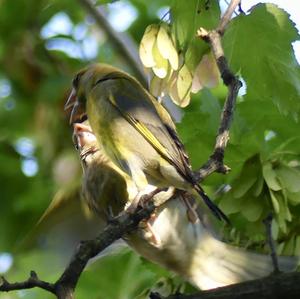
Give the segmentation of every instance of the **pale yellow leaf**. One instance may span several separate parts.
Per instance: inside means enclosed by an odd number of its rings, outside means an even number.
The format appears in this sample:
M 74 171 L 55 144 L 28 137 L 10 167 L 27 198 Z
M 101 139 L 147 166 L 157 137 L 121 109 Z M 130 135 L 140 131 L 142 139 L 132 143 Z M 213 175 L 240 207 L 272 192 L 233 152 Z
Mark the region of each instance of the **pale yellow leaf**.
M 190 90 L 194 93 L 195 93 L 202 89 L 203 87 L 212 88 L 218 85 L 219 83 L 220 76 L 218 68 L 215 60 L 211 52 L 209 54 L 205 54 L 196 68 L 193 79 L 192 90 Z
M 174 44 L 170 35 L 169 36 L 167 25 L 163 24 L 160 27 L 157 37 L 157 46 L 159 51 L 163 58 L 168 59 L 170 63 L 173 70 L 177 70 L 178 68 L 178 54 L 175 48 Z
M 175 77 L 173 81 L 172 79 L 172 82 L 169 87 L 169 96 L 170 96 L 172 100 L 175 104 L 180 106 L 180 103 L 181 101 L 178 95 L 177 86 L 177 76 L 176 79 Z
M 271 189 L 269 189 L 271 198 L 271 200 L 275 213 L 277 213 L 277 215 L 280 211 L 280 206 L 278 200 L 275 195 Z
M 169 83 L 173 73 L 173 71 L 169 64 L 168 68 L 168 72 L 166 77 L 162 79 L 154 75 L 150 81 L 150 85 L 149 87 L 150 93 L 156 97 L 163 97 L 168 91 Z
M 155 41 L 152 52 L 155 63 L 155 64 L 152 68 L 153 71 L 156 76 L 160 78 L 164 78 L 167 76 L 168 70 L 168 66 L 169 64 L 167 59 L 163 58 L 157 46 L 157 44 Z
M 177 104 L 182 107 L 184 107 L 188 105 L 190 100 L 190 92 L 192 84 L 192 77 L 191 73 L 185 64 L 184 64 L 179 71 L 176 83 L 177 83 L 177 90 L 179 101 Z
M 139 51 L 140 58 L 142 62 L 145 67 L 151 67 L 155 66 L 155 61 L 153 55 L 153 49 L 157 36 L 159 30 L 159 26 L 155 24 L 152 24 L 147 27 L 143 36 L 140 44 Z
M 165 91 L 166 83 L 164 79 L 160 79 L 159 77 L 155 76 L 154 75 L 150 81 L 150 85 L 149 88 L 150 92 L 153 96 L 157 97 L 161 96 L 164 92 Z

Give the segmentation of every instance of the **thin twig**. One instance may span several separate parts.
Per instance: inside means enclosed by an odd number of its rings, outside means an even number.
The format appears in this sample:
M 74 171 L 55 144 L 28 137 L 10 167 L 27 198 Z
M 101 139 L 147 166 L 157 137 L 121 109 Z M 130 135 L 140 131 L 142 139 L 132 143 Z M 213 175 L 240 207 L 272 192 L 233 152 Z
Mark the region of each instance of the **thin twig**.
M 22 282 L 18 282 L 12 283 L 8 282 L 4 277 L 1 277 L 2 281 L 2 283 L 0 283 L 0 292 L 8 292 L 14 290 L 28 289 L 36 287 L 43 289 L 54 294 L 55 294 L 55 288 L 54 284 L 53 284 L 40 280 L 37 275 L 34 271 L 30 271 L 30 277 L 26 280 Z
M 275 247 L 275 244 L 272 235 L 271 225 L 272 221 L 273 218 L 271 213 L 263 220 L 264 226 L 265 224 L 266 230 L 267 242 L 270 248 L 270 253 L 274 269 L 274 273 L 277 274 L 280 272 L 279 267 L 278 259 Z
M 240 6 L 241 0 L 232 0 L 226 10 L 223 16 L 222 17 L 218 27 L 217 30 L 221 35 L 223 35 L 225 31 L 227 24 L 229 23 L 236 8 Z
M 101 11 L 101 10 L 97 9 L 91 0 L 79 0 L 82 6 L 95 20 L 100 29 L 104 31 L 107 35 L 111 43 L 120 54 L 134 73 L 141 83 L 147 88 L 147 79 L 143 70 L 143 66 L 139 61 L 139 56 L 136 47 L 135 43 L 127 36 L 122 33 L 115 31 L 109 23 Z
M 2 284 L 0 284 L 0 291 L 6 292 L 15 290 L 32 288 L 36 287 L 41 288 L 55 294 L 58 299 L 74 299 L 74 292 L 80 276 L 85 267 L 90 259 L 94 257 L 114 242 L 119 239 L 124 235 L 136 229 L 140 221 L 149 218 L 155 209 L 157 207 L 165 203 L 170 197 L 170 195 L 166 196 L 163 195 L 155 197 L 155 194 L 163 190 L 157 189 L 148 195 L 154 200 L 145 200 L 144 207 L 138 207 L 136 211 L 133 214 L 125 212 L 114 218 L 110 222 L 95 240 L 89 240 L 81 242 L 70 262 L 61 276 L 54 284 L 42 281 L 37 277 L 36 273 L 32 271 L 29 279 L 23 282 L 10 283 L 4 278 L 2 278 Z
M 229 137 L 229 130 L 233 115 L 233 112 L 238 92 L 242 84 L 229 68 L 227 60 L 224 53 L 221 41 L 221 37 L 236 7 L 239 5 L 240 1 L 232 0 L 220 21 L 219 25 L 216 30 L 207 31 L 203 28 L 199 28 L 197 32 L 197 36 L 210 43 L 212 51 L 224 84 L 228 87 L 228 94 L 222 111 L 220 123 L 213 153 L 210 158 L 195 174 L 196 179 L 200 181 L 213 172 L 226 173 L 231 169 L 223 163 L 225 150 Z

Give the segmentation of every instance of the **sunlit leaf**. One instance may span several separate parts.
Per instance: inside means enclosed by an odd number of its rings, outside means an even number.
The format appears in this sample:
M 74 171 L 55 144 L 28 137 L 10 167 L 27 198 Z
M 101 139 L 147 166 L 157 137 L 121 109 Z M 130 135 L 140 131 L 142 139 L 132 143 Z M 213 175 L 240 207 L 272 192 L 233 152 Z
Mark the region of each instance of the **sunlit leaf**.
M 178 68 L 179 61 L 178 56 L 178 54 L 175 48 L 167 26 L 166 24 L 161 24 L 160 27 L 157 37 L 157 46 L 159 51 L 163 58 L 168 59 L 173 70 L 177 70 Z
M 274 192 L 270 190 L 271 201 L 273 206 L 273 208 L 276 214 L 277 212 L 277 215 L 280 211 L 280 206 L 277 198 Z
M 278 181 L 276 174 L 276 173 L 273 169 L 271 163 L 266 163 L 263 167 L 263 175 L 266 182 L 270 189 L 274 190 L 275 191 L 281 190 L 282 188 Z
M 177 79 L 174 85 L 174 88 L 176 88 L 175 95 L 177 90 L 177 92 L 178 98 L 172 97 L 173 93 L 170 94 L 172 98 L 176 104 L 182 107 L 184 107 L 188 105 L 190 100 L 190 93 L 192 82 L 192 76 L 189 70 L 186 65 L 183 65 L 179 70 Z
M 273 4 L 259 4 L 254 7 L 248 15 L 241 14 L 232 21 L 224 37 L 224 41 L 225 53 L 229 59 L 229 63 L 236 72 L 240 72 L 247 85 L 247 94 L 244 96 L 246 101 L 258 100 L 263 101 L 273 102 L 283 114 L 289 114 L 296 119 L 298 119 L 300 108 L 299 95 L 300 97 L 300 68 L 295 58 L 295 55 L 291 43 L 300 38 L 296 28 L 286 12 Z M 258 33 L 257 28 L 263 28 Z
M 297 205 L 300 204 L 300 192 L 293 193 L 291 192 L 287 192 L 287 195 L 289 203 L 293 205 Z
M 263 205 L 260 204 L 259 201 L 255 200 L 254 198 L 248 197 L 243 203 L 242 207 L 241 212 L 245 218 L 249 221 L 254 222 L 258 220 L 261 216 L 263 211 Z
M 292 193 L 296 193 L 300 191 L 300 171 L 288 166 L 284 165 L 281 165 L 275 169 L 276 173 L 282 185 L 286 188 Z
M 145 67 L 152 67 L 156 65 L 156 61 L 155 60 L 153 51 L 154 45 L 156 41 L 157 35 L 159 30 L 159 26 L 155 24 L 152 24 L 147 27 L 144 34 L 139 47 L 139 52 L 140 58 Z
M 263 189 L 264 184 L 264 180 L 262 175 L 260 173 L 257 179 L 255 186 L 254 184 L 253 192 L 252 194 L 257 197 L 258 196 L 260 195 Z
M 211 52 L 209 54 L 205 54 L 196 68 L 194 72 L 192 86 L 191 92 L 196 93 L 204 87 L 211 88 L 215 87 L 218 85 L 220 77 L 219 71 L 214 57 L 213 56 Z
M 157 46 L 157 42 L 155 42 L 152 52 L 154 61 L 155 61 L 155 65 L 152 68 L 153 71 L 156 76 L 162 79 L 166 77 L 168 73 L 169 64 L 167 59 L 163 58 Z

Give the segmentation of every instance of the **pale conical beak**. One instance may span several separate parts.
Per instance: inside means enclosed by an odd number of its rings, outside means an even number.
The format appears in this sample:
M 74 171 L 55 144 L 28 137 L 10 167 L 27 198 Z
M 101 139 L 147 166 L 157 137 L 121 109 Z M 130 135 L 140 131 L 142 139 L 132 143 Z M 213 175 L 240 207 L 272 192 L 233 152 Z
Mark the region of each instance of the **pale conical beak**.
M 72 88 L 72 90 L 64 107 L 64 110 L 67 110 L 73 106 L 74 106 L 75 103 L 77 99 L 77 94 L 75 88 Z
M 85 111 L 84 104 L 77 101 L 76 101 L 73 106 L 73 108 L 71 112 L 70 119 L 70 124 L 73 124 L 81 120 L 84 115 L 86 115 Z

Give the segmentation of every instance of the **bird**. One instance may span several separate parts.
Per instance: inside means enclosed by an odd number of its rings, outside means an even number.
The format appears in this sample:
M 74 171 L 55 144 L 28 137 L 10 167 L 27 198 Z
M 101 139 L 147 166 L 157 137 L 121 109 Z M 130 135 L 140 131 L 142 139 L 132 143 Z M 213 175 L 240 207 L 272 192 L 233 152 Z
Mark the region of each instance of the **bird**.
M 105 222 L 118 214 L 125 209 L 125 205 L 129 202 L 127 188 L 129 179 L 127 175 L 114 166 L 114 165 L 106 155 L 92 132 L 87 119 L 82 123 L 78 123 L 74 124 L 72 140 L 79 156 L 83 172 L 82 183 L 82 195 L 89 208 L 94 212 Z
M 124 241 L 134 250 L 143 257 L 179 275 L 200 289 L 204 290 L 268 276 L 273 270 L 272 260 L 269 255 L 253 252 L 227 244 L 217 239 L 216 234 L 211 226 L 203 220 L 206 216 L 207 210 L 197 210 L 200 221 L 191 222 L 187 214 L 187 207 L 182 199 L 185 193 L 178 192 L 156 210 L 155 217 L 150 219 L 151 229 L 146 225 L 140 224 L 136 230 L 123 236 Z M 115 191 L 119 188 L 127 188 L 124 184 L 119 183 L 122 179 L 123 172 L 115 172 L 114 165 L 104 153 L 102 148 L 98 146 L 96 138 L 85 122 L 81 128 L 79 124 L 75 124 L 74 133 L 79 145 L 78 150 L 84 167 L 83 176 L 83 189 L 90 202 L 90 206 L 97 215 L 108 215 L 100 211 L 111 211 L 112 204 L 108 198 L 114 199 L 114 212 L 118 213 L 124 209 L 127 198 L 125 190 L 119 190 L 119 196 L 115 196 Z M 278 260 L 280 271 L 292 271 L 297 267 L 298 257 L 289 257 L 279 256 Z M 112 175 L 104 175 L 102 171 L 114 173 Z
M 97 139 L 112 162 L 130 176 L 135 183 L 141 195 L 147 186 L 166 187 L 173 186 L 179 189 L 190 191 L 195 190 L 218 219 L 230 222 L 228 218 L 210 199 L 196 180 L 190 164 L 189 158 L 177 133 L 175 125 L 169 113 L 135 78 L 119 69 L 109 65 L 97 63 L 89 66 L 78 72 L 72 81 L 72 90 L 65 107 L 66 109 L 73 105 L 70 120 L 71 124 L 77 121 L 86 113 L 91 127 Z

